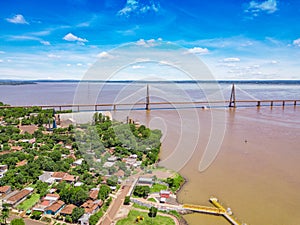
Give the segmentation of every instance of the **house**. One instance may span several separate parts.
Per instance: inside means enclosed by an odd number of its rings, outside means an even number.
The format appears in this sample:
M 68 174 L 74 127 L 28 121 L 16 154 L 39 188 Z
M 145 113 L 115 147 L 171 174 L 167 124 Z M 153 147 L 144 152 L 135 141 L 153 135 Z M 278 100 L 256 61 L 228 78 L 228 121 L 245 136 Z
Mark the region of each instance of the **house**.
M 1 179 L 8 170 L 8 166 L 6 165 L 0 165 L 0 177 Z
M 78 177 L 76 176 L 71 175 L 65 172 L 55 172 L 52 174 L 52 178 L 54 178 L 56 182 L 65 181 L 69 183 L 72 183 L 78 180 Z
M 79 181 L 75 183 L 74 186 L 74 187 L 78 187 L 83 185 L 84 183 Z
M 118 158 L 116 156 L 112 156 L 106 159 L 108 160 L 106 161 L 111 162 L 115 162 Z
M 76 206 L 72 204 L 68 204 L 70 205 L 66 205 L 60 212 L 60 215 L 66 216 L 67 215 L 71 215 L 73 211 L 74 208 L 76 208 Z
M 85 202 L 81 205 L 82 209 L 83 207 L 85 211 L 85 213 L 91 214 L 93 214 L 103 205 L 103 201 L 101 200 L 92 201 L 94 200 L 89 200 Z
M 0 186 L 0 195 L 7 194 L 11 192 L 11 187 L 9 186 Z
M 10 205 L 11 206 L 15 206 L 17 205 L 26 199 L 26 197 L 30 195 L 33 191 L 35 189 L 31 188 L 26 188 L 9 197 L 6 201 L 6 203 Z
M 11 146 L 11 150 L 14 151 L 20 151 L 24 148 L 21 146 Z
M 119 178 L 123 178 L 125 176 L 125 172 L 124 171 L 120 169 L 121 170 L 119 170 L 114 174 Z
M 93 200 L 96 200 L 98 198 L 99 188 L 92 188 L 89 193 L 89 198 Z
M 82 165 L 84 159 L 80 158 L 82 159 L 79 159 L 73 162 L 72 165 L 74 166 L 78 166 Z
M 104 168 L 109 168 L 113 166 L 114 166 L 115 162 L 105 162 L 103 165 Z
M 17 163 L 16 162 L 16 167 L 19 167 L 27 165 L 27 160 L 22 160 L 24 161 L 21 161 Z
M 59 200 L 58 201 L 54 203 L 50 206 L 45 209 L 45 214 L 54 215 L 55 215 L 62 209 L 65 204 L 63 201 Z
M 39 180 L 43 182 L 45 182 L 49 184 L 53 184 L 55 182 L 55 178 L 52 177 L 53 173 L 54 172 L 50 172 L 44 171 L 42 175 L 39 176 Z
M 47 194 L 42 200 L 41 202 L 37 204 L 33 207 L 33 211 L 36 211 L 45 212 L 46 208 L 50 207 L 50 206 L 56 202 L 57 202 L 60 197 L 58 194 Z
M 89 225 L 89 219 L 91 215 L 90 214 L 86 214 L 86 213 L 78 220 L 80 223 L 80 225 Z
M 163 197 L 160 198 L 160 203 L 166 203 L 166 201 L 167 199 Z
M 68 174 L 66 174 L 63 178 L 62 180 L 67 182 L 68 183 L 73 183 L 77 181 L 79 177 L 77 176 L 72 175 Z
M 138 182 L 137 180 L 137 185 L 139 185 L 152 186 L 154 182 L 153 179 L 154 178 L 143 177 L 139 177 Z
M 38 126 L 36 125 L 22 125 L 17 127 L 21 130 L 21 133 L 19 134 L 25 134 L 25 132 L 28 132 L 30 134 L 34 134 L 35 131 L 38 130 Z
M 170 191 L 165 190 L 161 190 L 160 193 L 159 192 L 161 198 L 169 198 L 171 193 Z

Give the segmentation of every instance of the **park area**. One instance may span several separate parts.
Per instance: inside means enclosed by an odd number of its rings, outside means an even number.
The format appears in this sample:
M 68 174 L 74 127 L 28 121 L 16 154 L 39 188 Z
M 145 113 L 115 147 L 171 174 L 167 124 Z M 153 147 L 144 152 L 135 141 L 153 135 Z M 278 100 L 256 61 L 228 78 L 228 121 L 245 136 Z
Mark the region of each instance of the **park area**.
M 128 215 L 128 217 L 117 222 L 117 225 L 130 225 L 134 224 L 147 225 L 173 225 L 175 224 L 173 219 L 168 217 L 158 215 L 155 217 L 149 217 L 147 212 L 141 212 L 136 210 L 132 210 Z

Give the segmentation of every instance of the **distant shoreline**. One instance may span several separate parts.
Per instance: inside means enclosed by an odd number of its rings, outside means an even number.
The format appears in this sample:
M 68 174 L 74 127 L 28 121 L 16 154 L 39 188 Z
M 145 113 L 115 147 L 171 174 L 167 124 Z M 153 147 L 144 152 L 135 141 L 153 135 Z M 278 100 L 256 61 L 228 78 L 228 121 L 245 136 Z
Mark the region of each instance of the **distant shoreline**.
M 11 80 L 5 79 L 1 80 L 0 78 L 0 85 L 24 85 L 28 84 L 49 83 L 114 83 L 118 84 L 130 83 L 145 84 L 145 83 L 149 84 L 154 83 L 178 83 L 187 84 L 216 83 L 216 82 L 220 84 L 233 84 L 231 83 L 240 84 L 278 84 L 291 85 L 300 84 L 300 80 L 178 80 L 162 81 L 158 81 L 136 80 L 83 80 Z

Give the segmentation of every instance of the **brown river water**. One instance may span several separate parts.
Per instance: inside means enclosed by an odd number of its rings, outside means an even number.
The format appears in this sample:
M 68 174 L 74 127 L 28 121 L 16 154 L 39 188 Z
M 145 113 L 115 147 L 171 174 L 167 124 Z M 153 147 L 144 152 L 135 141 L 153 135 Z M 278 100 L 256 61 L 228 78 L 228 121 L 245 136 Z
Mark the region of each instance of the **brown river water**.
M 189 148 L 195 147 L 195 151 L 190 158 L 179 172 L 188 180 L 178 195 L 179 202 L 210 206 L 209 197 L 216 196 L 225 207 L 230 207 L 238 221 L 254 225 L 300 225 L 300 215 L 298 210 L 300 206 L 300 121 L 300 107 L 289 106 L 284 108 L 280 107 L 259 107 L 229 109 L 225 111 L 225 120 L 214 126 L 226 125 L 225 134 L 218 155 L 208 169 L 199 172 L 199 163 L 211 134 L 212 118 L 210 110 L 197 109 L 197 119 L 190 109 L 170 110 L 156 110 L 148 112 L 142 111 L 132 111 L 130 116 L 135 119 L 152 127 L 161 129 L 164 133 L 161 157 L 163 165 L 164 160 L 172 156 L 175 164 L 170 164 L 171 169 L 177 169 L 176 164 L 182 164 L 181 159 L 186 159 L 186 154 L 190 154 Z M 230 224 L 223 217 L 195 213 L 183 216 L 190 225 L 223 225 Z M 176 146 L 182 141 L 193 144 L 181 146 Z M 118 112 L 113 115 L 122 120 L 122 113 Z M 196 130 L 199 134 L 199 138 L 195 144 Z M 195 127 L 200 125 L 200 131 Z M 224 113 L 220 110 L 220 114 Z

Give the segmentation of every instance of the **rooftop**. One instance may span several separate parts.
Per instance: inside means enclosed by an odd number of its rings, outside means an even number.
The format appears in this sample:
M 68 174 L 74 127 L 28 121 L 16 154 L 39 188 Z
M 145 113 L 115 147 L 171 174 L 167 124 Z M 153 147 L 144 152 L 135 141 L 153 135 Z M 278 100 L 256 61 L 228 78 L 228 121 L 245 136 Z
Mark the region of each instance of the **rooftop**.
M 76 206 L 72 204 L 70 204 L 66 206 L 61 210 L 60 214 L 61 213 L 62 214 L 71 215 L 74 208 L 76 208 Z

